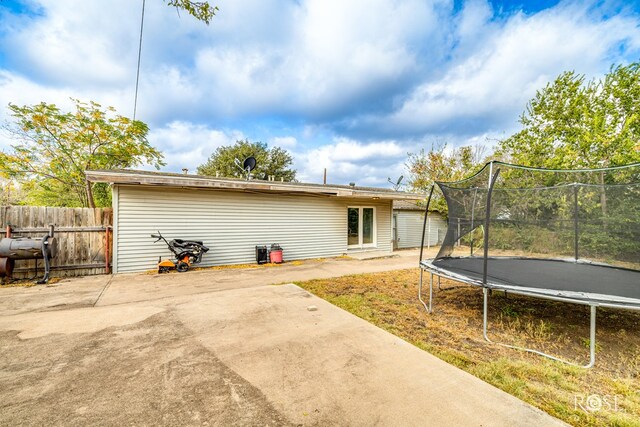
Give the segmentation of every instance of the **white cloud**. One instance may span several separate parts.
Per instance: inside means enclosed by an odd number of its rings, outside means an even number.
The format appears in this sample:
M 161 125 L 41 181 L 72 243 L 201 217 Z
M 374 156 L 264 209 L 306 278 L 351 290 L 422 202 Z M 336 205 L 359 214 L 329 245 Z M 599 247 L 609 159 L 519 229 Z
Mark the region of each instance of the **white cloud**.
M 614 16 L 606 20 L 594 20 L 585 6 L 570 4 L 527 16 L 521 13 L 511 16 L 497 31 L 494 23 L 486 21 L 486 8 L 480 8 L 474 19 L 466 19 L 466 8 L 459 28 L 464 39 L 479 33 L 492 34 L 491 38 L 482 38 L 480 43 L 476 43 L 476 52 L 465 56 L 440 79 L 427 81 L 417 87 L 398 110 L 391 114 L 391 125 L 408 127 L 418 131 L 435 130 L 451 130 L 458 126 L 465 126 L 465 120 L 482 120 L 503 127 L 515 122 L 515 118 L 535 92 L 564 70 L 572 70 L 592 76 L 598 76 L 607 70 L 611 61 L 621 61 L 621 57 L 615 55 L 621 42 L 628 42 L 631 49 L 640 48 L 640 36 L 637 17 Z
M 223 131 L 187 122 L 171 122 L 167 126 L 151 131 L 148 137 L 149 142 L 164 153 L 166 165 L 164 169 L 171 171 L 178 171 L 185 167 L 194 172 L 199 165 L 203 164 L 218 147 L 225 145 L 232 145 L 236 140 L 243 139 L 244 135 L 239 131 Z
M 270 140 L 270 145 L 285 148 L 292 148 L 296 146 L 297 144 L 297 140 L 295 137 L 291 136 L 286 136 L 284 137 L 275 137 Z
M 386 186 L 386 176 L 396 176 L 403 173 L 407 151 L 402 145 L 394 141 L 382 141 L 370 143 L 365 143 L 344 138 L 337 138 L 334 142 L 299 154 L 295 165 L 299 171 L 299 178 L 303 181 L 317 182 L 322 179 L 324 168 L 326 168 L 329 183 L 343 184 L 354 181 L 360 185 L 375 185 Z
M 62 103 L 61 107 L 67 107 L 71 105 L 69 98 L 73 94 L 69 94 L 69 88 L 57 88 L 44 86 L 14 73 L 0 69 L 0 117 L 5 117 L 8 112 L 5 107 L 10 103 L 17 105 L 35 104 L 42 101 Z
M 126 59 L 134 60 L 137 46 L 131 42 L 133 38 L 124 37 L 128 28 L 135 29 L 136 15 L 131 13 L 126 0 L 115 0 L 108 5 L 80 0 L 57 1 L 51 0 L 31 3 L 45 16 L 37 16 L 20 15 L 11 19 L 10 15 L 4 17 L 4 22 L 11 30 L 5 32 L 4 41 L 6 45 L 20 48 L 8 50 L 7 55 L 12 62 L 20 65 L 21 70 L 42 80 L 55 85 L 69 85 L 90 87 L 96 85 L 114 86 L 132 77 L 131 70 L 135 71 L 135 63 Z
M 183 13 L 179 16 L 161 0 L 146 2 L 138 117 L 151 125 L 150 142 L 165 151 L 169 170 L 194 169 L 217 147 L 247 136 L 292 150 L 302 180 L 320 181 L 325 166 L 331 182 L 386 185 L 386 178 L 401 175 L 407 152 L 430 147 L 425 141 L 442 140 L 457 145 L 508 134 L 517 127 L 517 117 L 533 94 L 561 72 L 573 69 L 590 77 L 600 77 L 612 64 L 636 60 L 640 51 L 640 17 L 637 10 L 610 7 L 601 3 L 563 2 L 542 12 L 498 14 L 486 0 L 468 0 L 457 11 L 452 0 L 351 0 L 347 2 L 336 0 L 219 0 L 220 12 L 209 27 Z M 16 15 L 0 12 L 0 120 L 7 119 L 6 103 L 31 104 L 43 101 L 69 106 L 69 96 L 116 107 L 120 114 L 132 115 L 139 29 L 140 2 L 113 0 L 108 4 L 78 0 L 29 0 L 40 13 Z
M 408 49 L 407 44 L 438 31 L 435 7 L 419 1 L 403 2 L 381 1 L 373 7 L 363 0 L 348 2 L 312 0 L 293 7 L 285 7 L 282 16 L 267 15 L 273 19 L 273 26 L 280 35 L 276 43 L 266 44 L 258 34 L 253 40 L 225 45 L 204 46 L 196 52 L 192 78 L 200 82 L 206 97 L 203 103 L 214 112 L 228 114 L 265 112 L 317 116 L 332 116 L 349 110 L 354 104 L 391 84 L 395 84 L 417 69 L 416 56 Z M 241 5 L 229 4 L 230 12 L 233 16 Z M 249 22 L 242 27 L 251 27 Z

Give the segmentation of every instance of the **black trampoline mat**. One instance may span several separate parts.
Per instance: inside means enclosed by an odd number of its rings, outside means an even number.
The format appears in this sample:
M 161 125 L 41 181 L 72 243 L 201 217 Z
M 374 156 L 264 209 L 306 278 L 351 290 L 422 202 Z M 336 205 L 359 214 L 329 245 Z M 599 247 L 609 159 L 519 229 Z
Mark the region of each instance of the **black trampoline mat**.
M 535 288 L 548 291 L 563 291 L 607 295 L 613 298 L 619 297 L 636 299 L 640 300 L 640 271 L 618 268 L 602 265 L 579 263 L 569 261 L 519 258 L 488 258 L 488 283 L 517 287 Z M 433 265 L 444 270 L 476 280 L 482 280 L 483 270 L 483 258 L 444 258 L 433 260 Z

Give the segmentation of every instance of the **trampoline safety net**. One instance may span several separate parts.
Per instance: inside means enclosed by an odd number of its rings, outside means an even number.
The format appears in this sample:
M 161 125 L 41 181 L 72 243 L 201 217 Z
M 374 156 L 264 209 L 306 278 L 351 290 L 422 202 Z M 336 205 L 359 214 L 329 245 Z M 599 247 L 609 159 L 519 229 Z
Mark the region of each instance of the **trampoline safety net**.
M 447 205 L 448 213 L 446 234 L 436 257 L 423 260 L 423 248 L 420 254 L 420 280 L 418 288 L 418 298 L 428 312 L 432 313 L 433 275 L 448 277 L 461 282 L 483 287 L 483 331 L 485 340 L 492 342 L 488 337 L 488 308 L 489 290 L 496 289 L 523 295 L 590 305 L 589 364 L 579 365 L 537 350 L 501 343 L 495 344 L 530 352 L 573 365 L 589 368 L 595 364 L 596 310 L 598 306 L 640 310 L 640 163 L 616 167 L 587 170 L 550 170 L 525 167 L 492 161 L 474 175 L 464 180 L 449 183 L 437 182 Z M 428 302 L 422 299 L 423 273 L 430 272 Z M 423 243 L 427 222 L 423 228 Z M 429 201 L 425 212 L 428 217 Z
M 547 260 L 572 260 L 581 263 L 601 264 L 629 270 L 640 270 L 640 164 L 589 170 L 550 170 L 524 167 L 500 162 L 491 162 L 470 178 L 451 183 L 437 182 L 446 202 L 448 210 L 447 231 L 433 264 L 445 264 L 446 259 L 508 257 Z M 496 180 L 491 187 L 492 176 Z

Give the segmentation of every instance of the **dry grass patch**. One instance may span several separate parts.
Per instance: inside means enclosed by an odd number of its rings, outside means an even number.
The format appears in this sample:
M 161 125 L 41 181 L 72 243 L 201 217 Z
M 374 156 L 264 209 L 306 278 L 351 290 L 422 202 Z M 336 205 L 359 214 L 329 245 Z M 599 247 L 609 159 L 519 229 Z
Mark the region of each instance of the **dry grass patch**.
M 39 285 L 36 282 L 42 278 L 39 276 L 35 278 L 15 279 L 7 279 L 5 278 L 3 282 L 0 282 L 0 287 L 4 288 L 15 287 L 31 287 Z M 55 284 L 66 278 L 55 277 L 51 277 L 45 286 Z
M 595 368 L 588 370 L 577 368 L 524 352 L 508 349 L 488 343 L 482 338 L 482 294 L 481 289 L 442 279 L 442 290 L 434 289 L 434 314 L 428 315 L 417 299 L 418 270 L 403 270 L 297 283 L 301 287 L 439 357 L 444 360 L 573 425 L 589 425 L 640 426 L 640 313 L 621 310 L 599 309 L 597 328 L 597 359 Z M 491 338 L 496 341 L 536 348 L 582 364 L 588 363 L 589 307 L 502 294 L 494 292 L 490 299 L 489 316 Z M 598 402 L 592 395 L 608 400 L 599 410 L 590 410 L 587 401 L 595 408 Z
M 281 263 L 269 263 L 259 264 L 255 263 L 247 264 L 232 264 L 215 266 L 203 267 L 191 266 L 188 271 L 207 271 L 230 270 L 278 268 L 284 266 L 298 266 L 304 264 L 306 260 L 295 260 Z M 157 269 L 145 271 L 143 274 L 149 275 L 160 274 Z M 161 274 L 182 274 L 173 269 Z M 324 259 L 319 259 L 311 261 L 321 261 Z

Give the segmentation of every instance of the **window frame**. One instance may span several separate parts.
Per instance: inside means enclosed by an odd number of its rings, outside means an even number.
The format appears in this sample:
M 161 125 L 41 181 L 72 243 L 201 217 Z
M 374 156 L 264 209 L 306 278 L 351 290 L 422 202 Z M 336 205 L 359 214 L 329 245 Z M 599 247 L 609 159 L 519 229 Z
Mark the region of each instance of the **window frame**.
M 347 208 L 347 249 L 358 249 L 377 248 L 377 212 L 375 206 L 365 205 L 348 205 Z M 358 227 L 358 244 L 349 245 L 348 240 L 349 237 L 348 232 L 348 215 L 349 209 L 358 209 L 358 218 L 359 222 Z M 373 214 L 372 225 L 372 243 L 363 243 L 364 239 L 363 230 L 364 226 L 363 217 L 363 209 L 372 209 Z

